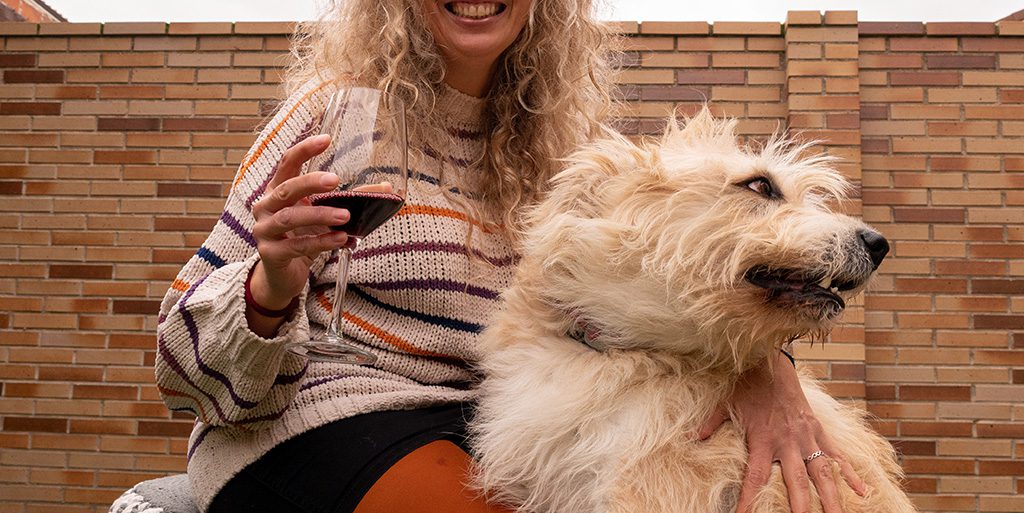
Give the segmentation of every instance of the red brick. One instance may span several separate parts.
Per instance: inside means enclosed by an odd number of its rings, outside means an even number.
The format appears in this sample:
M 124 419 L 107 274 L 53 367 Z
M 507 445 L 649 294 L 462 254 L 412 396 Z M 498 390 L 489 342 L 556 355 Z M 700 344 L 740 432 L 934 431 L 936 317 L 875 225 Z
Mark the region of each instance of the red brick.
M 137 118 L 132 117 L 128 118 L 97 118 L 97 129 L 101 131 L 151 131 L 160 130 L 160 118 Z
M 187 436 L 191 433 L 193 425 L 191 422 L 161 421 L 140 421 L 138 427 L 140 436 Z
M 37 62 L 37 54 L 33 53 L 0 53 L 0 68 L 20 68 L 35 67 Z
M 59 115 L 61 112 L 61 104 L 50 102 L 2 102 L 0 105 L 0 115 Z
M 1024 294 L 1024 279 L 974 279 L 971 283 L 971 289 L 973 293 L 984 294 L 1012 294 L 1017 295 Z
M 99 164 L 142 164 L 147 163 L 156 164 L 156 151 L 150 151 L 135 150 L 127 151 L 113 151 L 99 150 L 94 152 L 94 163 Z
M 746 80 L 746 72 L 741 70 L 678 70 L 676 73 L 676 82 L 682 84 L 744 84 Z
M 5 416 L 3 420 L 3 431 L 14 431 L 41 432 L 63 433 L 68 431 L 68 421 L 65 419 L 33 417 L 27 417 Z
M 71 278 L 94 279 L 110 279 L 112 276 L 113 268 L 109 265 L 86 265 L 64 264 L 51 264 L 49 275 L 50 278 Z
M 975 465 L 973 460 L 957 460 L 946 458 L 939 459 L 933 458 L 904 458 L 903 462 L 903 467 L 908 473 L 921 474 L 974 474 Z
M 936 442 L 932 441 L 897 440 L 890 440 L 897 452 L 904 455 L 919 455 L 934 456 L 936 453 Z
M 900 431 L 903 436 L 929 436 L 952 437 L 970 437 L 973 433 L 971 422 L 934 422 L 912 421 L 904 421 L 900 423 Z M 906 385 L 900 387 L 901 389 L 901 396 Z M 968 391 L 969 397 L 969 386 Z
M 931 401 L 969 401 L 971 398 L 971 388 L 968 386 L 938 386 L 916 385 L 901 385 L 899 388 L 899 399 L 910 401 L 920 400 Z
M 223 185 L 215 183 L 201 183 L 188 182 L 184 183 L 157 183 L 157 197 L 223 197 Z
M 72 397 L 75 399 L 108 399 L 131 400 L 138 398 L 138 388 L 134 386 L 96 385 L 74 384 Z
M 984 22 L 929 22 L 926 26 L 928 36 L 937 35 L 996 35 L 996 27 L 994 23 Z
M 960 292 L 962 293 L 967 291 L 967 281 L 962 279 L 930 278 L 897 278 L 895 283 L 897 292 Z
M 3 72 L 4 82 L 9 84 L 24 83 L 60 83 L 64 82 L 64 71 L 58 70 L 8 70 Z
M 858 31 L 861 36 L 870 35 L 925 35 L 925 27 L 923 23 L 917 22 L 872 22 L 860 21 L 858 27 Z
M 115 299 L 113 302 L 113 313 L 118 314 L 155 314 L 159 311 L 160 300 L 129 300 Z
M 225 131 L 229 122 L 223 118 L 163 118 L 163 131 L 186 131 L 190 132 L 201 131 Z
M 979 315 L 974 315 L 974 327 L 977 329 L 998 329 L 1019 330 L 1024 329 L 1024 315 Z
M 965 223 L 965 210 L 961 208 L 893 208 L 893 219 L 897 222 L 908 222 L 912 223 L 916 222 L 939 223 Z
M 946 72 L 889 72 L 890 85 L 899 86 L 925 85 L 934 86 L 955 86 L 960 85 L 961 76 L 960 73 Z
M 989 55 L 929 55 L 925 56 L 925 61 L 929 69 L 995 69 L 996 65 L 996 56 L 991 54 Z
M 977 427 L 978 436 L 985 438 L 1003 438 L 1024 439 L 1024 424 L 1018 423 L 1012 423 L 978 422 Z M 1024 467 L 1024 461 L 1016 463 L 1019 467 Z

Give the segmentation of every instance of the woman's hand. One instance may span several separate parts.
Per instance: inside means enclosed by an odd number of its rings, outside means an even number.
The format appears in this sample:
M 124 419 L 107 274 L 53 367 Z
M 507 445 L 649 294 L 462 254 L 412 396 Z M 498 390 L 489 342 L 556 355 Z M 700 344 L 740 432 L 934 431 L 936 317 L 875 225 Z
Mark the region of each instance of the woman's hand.
M 263 197 L 253 205 L 252 212 L 256 221 L 253 232 L 260 258 L 250 279 L 250 290 L 255 303 L 272 310 L 285 308 L 304 287 L 313 261 L 320 253 L 345 246 L 349 241 L 346 232 L 330 231 L 330 227 L 347 223 L 351 214 L 346 210 L 324 206 L 313 206 L 309 199 L 310 195 L 332 191 L 338 186 L 339 178 L 334 173 L 313 172 L 301 174 L 303 164 L 326 149 L 331 141 L 326 134 L 308 138 L 286 151 L 282 157 Z M 283 319 L 264 318 L 252 311 L 247 311 L 247 318 L 252 329 L 262 336 L 273 336 Z
M 743 513 L 750 511 L 757 493 L 769 480 L 772 463 L 779 460 L 788 491 L 791 510 L 795 513 L 811 512 L 809 482 L 813 482 L 822 502 L 824 513 L 842 513 L 830 460 L 838 462 L 844 479 L 857 494 L 864 495 L 865 485 L 814 416 L 804 395 L 795 370 L 788 359 L 780 353 L 771 367 L 767 364 L 747 372 L 741 378 L 730 400 L 736 418 L 731 419 L 745 428 L 748 450 L 748 466 L 736 511 Z M 727 408 L 723 405 L 702 427 L 698 434 L 700 440 L 710 437 L 729 416 Z M 824 455 L 805 463 L 805 458 L 820 450 Z

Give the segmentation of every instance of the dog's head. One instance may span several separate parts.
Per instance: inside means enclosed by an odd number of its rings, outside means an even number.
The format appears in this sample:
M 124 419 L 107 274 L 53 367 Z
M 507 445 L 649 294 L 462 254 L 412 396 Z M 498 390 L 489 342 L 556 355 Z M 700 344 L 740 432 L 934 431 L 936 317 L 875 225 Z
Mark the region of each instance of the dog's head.
M 857 219 L 834 212 L 828 205 L 842 200 L 848 185 L 825 157 L 801 158 L 807 148 L 776 138 L 757 150 L 739 146 L 733 133 L 734 122 L 715 120 L 706 109 L 679 128 L 673 120 L 661 141 L 638 145 L 614 134 L 575 153 L 570 166 L 554 178 L 551 193 L 530 214 L 520 279 L 536 285 L 535 290 L 570 322 L 580 317 L 596 327 L 608 346 L 665 350 L 694 355 L 707 364 L 746 367 L 775 346 L 803 335 L 826 335 L 844 309 L 847 301 L 861 291 L 889 249 L 885 238 Z

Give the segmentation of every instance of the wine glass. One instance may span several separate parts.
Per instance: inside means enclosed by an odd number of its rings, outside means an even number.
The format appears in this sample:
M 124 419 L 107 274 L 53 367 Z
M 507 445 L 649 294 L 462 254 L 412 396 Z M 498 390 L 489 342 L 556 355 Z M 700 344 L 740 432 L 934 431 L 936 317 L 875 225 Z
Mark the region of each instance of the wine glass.
M 338 258 L 338 270 L 330 321 L 324 334 L 319 338 L 291 344 L 287 349 L 315 361 L 371 365 L 377 360 L 375 355 L 346 343 L 342 330 L 343 310 L 351 253 L 362 239 L 400 210 L 404 203 L 408 187 L 408 153 L 404 103 L 400 99 L 388 93 L 371 88 L 343 86 L 336 91 L 327 106 L 319 133 L 331 135 L 331 144 L 326 150 L 308 161 L 303 172 L 332 172 L 339 176 L 340 182 L 336 190 L 311 196 L 312 204 L 348 209 L 350 216 L 349 222 L 330 228 L 347 232 L 350 243 L 335 253 Z

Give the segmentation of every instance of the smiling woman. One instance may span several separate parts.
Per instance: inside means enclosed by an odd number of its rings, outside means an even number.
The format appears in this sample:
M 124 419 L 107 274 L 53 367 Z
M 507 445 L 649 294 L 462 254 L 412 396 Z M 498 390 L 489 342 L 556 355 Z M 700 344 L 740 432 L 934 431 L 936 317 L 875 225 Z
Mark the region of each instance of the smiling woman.
M 188 472 L 200 508 L 207 511 L 468 512 L 502 511 L 465 486 L 471 461 L 463 447 L 466 418 L 471 418 L 477 337 L 513 276 L 521 208 L 541 193 L 563 157 L 585 139 L 603 132 L 609 106 L 606 28 L 592 20 L 591 0 L 500 1 L 350 0 L 334 2 L 327 17 L 297 37 L 287 87 L 289 95 L 240 166 L 220 222 L 179 274 L 161 307 L 156 381 L 170 409 L 193 412 L 199 418 L 190 441 Z M 348 233 L 330 229 L 350 220 L 349 211 L 316 204 L 310 199 L 337 187 L 337 176 L 301 171 L 305 162 L 326 149 L 328 137 L 314 137 L 329 98 L 339 84 L 385 90 L 408 106 L 410 163 L 415 178 L 401 211 L 362 240 L 352 255 L 342 328 L 348 343 L 377 357 L 373 367 L 309 361 L 283 350 L 289 343 L 318 337 L 332 317 L 338 261 L 321 253 L 347 245 Z

